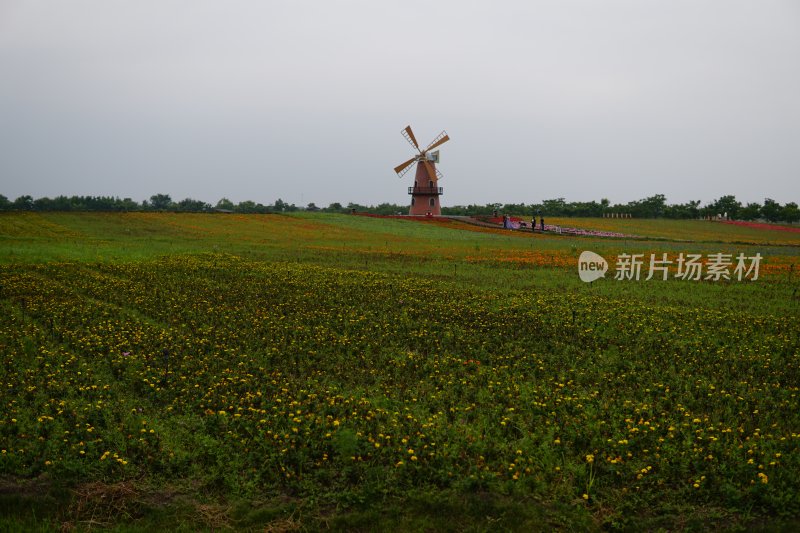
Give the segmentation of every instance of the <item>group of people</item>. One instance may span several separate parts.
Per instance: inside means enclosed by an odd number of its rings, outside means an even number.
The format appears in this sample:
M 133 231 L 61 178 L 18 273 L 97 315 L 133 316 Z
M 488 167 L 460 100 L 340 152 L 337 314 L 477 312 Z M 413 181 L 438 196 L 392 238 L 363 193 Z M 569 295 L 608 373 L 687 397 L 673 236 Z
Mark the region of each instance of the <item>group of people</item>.
M 518 227 L 512 221 L 511 217 L 507 215 L 503 215 L 503 228 L 514 229 Z M 536 230 L 536 218 L 534 215 L 531 220 L 531 230 L 534 231 Z M 544 218 L 540 216 L 540 227 L 541 231 L 545 231 Z M 525 227 L 525 222 L 520 222 L 518 226 Z

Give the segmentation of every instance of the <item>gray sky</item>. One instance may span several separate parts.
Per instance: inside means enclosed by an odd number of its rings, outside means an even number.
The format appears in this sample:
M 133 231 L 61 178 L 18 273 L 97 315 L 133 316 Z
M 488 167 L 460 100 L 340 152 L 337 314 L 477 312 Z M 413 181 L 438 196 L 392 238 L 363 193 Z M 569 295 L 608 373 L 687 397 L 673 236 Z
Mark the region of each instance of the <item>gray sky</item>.
M 672 203 L 735 194 L 740 201 L 800 201 L 800 3 L 795 0 L 571 0 L 529 1 L 185 0 L 0 0 L 0 193 L 6 196 L 111 195 L 142 200 L 157 192 L 214 203 L 222 197 L 270 204 L 278 198 L 297 204 L 409 202 L 406 191 L 413 174 L 399 180 L 391 169 L 414 154 L 399 132 L 409 123 L 425 144 L 446 128 L 452 140 L 441 148 L 442 205 L 497 202 L 539 202 L 544 199 L 629 201 L 661 193 Z

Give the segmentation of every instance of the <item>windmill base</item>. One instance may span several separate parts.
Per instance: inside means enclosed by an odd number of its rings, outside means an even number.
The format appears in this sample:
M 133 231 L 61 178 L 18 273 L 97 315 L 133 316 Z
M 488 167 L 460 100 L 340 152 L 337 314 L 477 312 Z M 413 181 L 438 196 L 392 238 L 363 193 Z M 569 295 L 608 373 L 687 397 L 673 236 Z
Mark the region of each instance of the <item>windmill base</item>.
M 413 195 L 411 205 L 409 209 L 409 215 L 434 216 L 441 216 L 441 209 L 438 195 Z

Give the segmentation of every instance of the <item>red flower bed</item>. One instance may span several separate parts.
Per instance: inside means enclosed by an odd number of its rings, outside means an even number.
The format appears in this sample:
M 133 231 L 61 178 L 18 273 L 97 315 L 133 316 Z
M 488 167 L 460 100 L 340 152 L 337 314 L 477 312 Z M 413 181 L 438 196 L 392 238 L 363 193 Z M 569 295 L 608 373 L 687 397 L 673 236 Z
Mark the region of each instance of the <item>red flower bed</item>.
M 773 224 L 753 222 L 737 221 L 723 221 L 724 223 L 754 228 L 757 229 L 765 229 L 791 232 L 800 233 L 800 227 L 795 227 L 785 226 Z

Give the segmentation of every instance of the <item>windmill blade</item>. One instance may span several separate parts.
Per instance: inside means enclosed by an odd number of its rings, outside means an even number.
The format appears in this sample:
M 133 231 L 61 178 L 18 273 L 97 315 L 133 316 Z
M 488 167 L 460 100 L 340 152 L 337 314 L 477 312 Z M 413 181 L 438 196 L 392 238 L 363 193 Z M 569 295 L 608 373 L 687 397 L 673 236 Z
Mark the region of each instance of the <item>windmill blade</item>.
M 447 131 L 443 131 L 425 148 L 424 152 L 427 152 L 432 149 L 443 144 L 449 140 L 449 137 L 446 132 Z
M 406 139 L 415 149 L 419 151 L 420 149 L 416 139 L 409 124 L 401 133 Z
M 438 169 L 435 169 L 436 174 L 438 179 L 439 180 L 443 179 L 444 176 L 442 174 Z
M 407 167 L 399 173 L 398 174 L 398 178 L 402 178 L 411 168 L 414 168 L 411 166 L 409 166 Z
M 407 161 L 401 164 L 394 168 L 394 171 L 400 176 L 404 175 L 408 171 L 410 167 L 416 159 L 416 156 L 411 158 Z
M 424 160 L 423 163 L 424 163 L 424 167 L 430 180 L 435 181 L 438 179 L 437 174 L 435 168 L 428 160 Z

